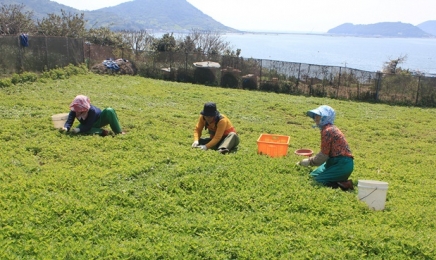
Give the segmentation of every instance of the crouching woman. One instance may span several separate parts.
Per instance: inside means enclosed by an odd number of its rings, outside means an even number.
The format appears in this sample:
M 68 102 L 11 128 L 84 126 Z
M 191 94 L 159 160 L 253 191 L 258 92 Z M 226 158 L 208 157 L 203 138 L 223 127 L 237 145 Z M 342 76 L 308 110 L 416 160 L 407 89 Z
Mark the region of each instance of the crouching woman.
M 226 154 L 237 147 L 240 141 L 239 137 L 234 126 L 232 124 L 230 120 L 224 115 L 219 113 L 216 106 L 216 103 L 208 102 L 204 105 L 204 109 L 199 113 L 201 114 L 196 125 L 194 132 L 194 140 L 192 147 L 196 148 L 200 148 L 203 150 L 207 150 L 213 148 L 217 149 L 221 154 Z M 208 130 L 210 137 L 201 138 L 203 129 Z
M 310 174 L 317 182 L 329 187 L 336 188 L 340 187 L 343 190 L 353 190 L 353 181 L 348 179 L 354 168 L 353 156 L 346 139 L 344 135 L 338 127 L 334 125 L 335 115 L 334 109 L 327 105 L 323 105 L 315 109 L 308 111 L 306 115 L 314 120 L 316 125 L 321 131 L 321 151 L 314 156 L 300 161 L 298 164 L 302 166 L 320 166 L 310 173 Z
M 82 95 L 77 95 L 74 99 L 70 105 L 70 110 L 67 121 L 64 125 L 63 130 L 66 131 L 70 131 L 74 133 L 89 134 L 98 134 L 102 136 L 107 136 L 109 131 L 102 129 L 103 126 L 109 125 L 115 134 L 125 134 L 122 130 L 116 113 L 113 108 L 106 108 L 102 110 L 99 108 L 91 104 L 89 97 Z M 76 118 L 80 123 L 76 128 L 71 129 L 71 128 Z

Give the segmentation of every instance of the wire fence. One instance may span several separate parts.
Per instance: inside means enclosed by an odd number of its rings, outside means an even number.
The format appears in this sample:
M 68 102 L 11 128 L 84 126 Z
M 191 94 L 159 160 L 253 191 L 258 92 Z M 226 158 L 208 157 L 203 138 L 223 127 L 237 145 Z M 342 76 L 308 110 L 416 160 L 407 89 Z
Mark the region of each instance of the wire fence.
M 213 55 L 206 55 L 199 53 L 167 52 L 146 52 L 134 53 L 130 50 L 95 45 L 87 43 L 80 39 L 61 37 L 30 37 L 28 47 L 21 46 L 20 41 L 16 36 L 1 36 L 0 41 L 0 57 L 1 75 L 9 75 L 26 71 L 39 72 L 62 67 L 72 64 L 77 65 L 85 62 L 90 70 L 93 65 L 99 64 L 108 59 L 127 59 L 135 65 L 138 74 L 145 77 L 213 86 L 291 94 L 370 102 L 376 102 L 397 105 L 428 107 L 436 107 L 436 77 L 429 77 L 407 73 L 391 74 L 365 71 L 345 67 L 329 66 L 229 56 Z M 109 68 L 107 73 L 114 73 Z
M 34 72 L 39 72 L 66 66 L 70 64 L 79 64 L 84 62 L 83 39 L 60 37 L 31 37 L 28 41 L 28 46 L 22 46 L 19 38 L 15 36 L 0 36 L 0 74 L 5 75 L 9 75 L 15 73 L 19 73 L 27 71 Z
M 176 81 L 223 87 L 302 95 L 371 102 L 376 102 L 399 105 L 429 107 L 436 107 L 436 77 L 429 77 L 404 73 L 396 74 L 387 74 L 379 72 L 372 72 L 344 67 L 328 66 L 260 59 L 225 56 L 208 56 L 178 53 L 142 53 L 138 72 L 147 77 Z M 220 63 L 220 67 L 208 66 L 204 61 Z M 193 65 L 202 61 L 202 67 Z

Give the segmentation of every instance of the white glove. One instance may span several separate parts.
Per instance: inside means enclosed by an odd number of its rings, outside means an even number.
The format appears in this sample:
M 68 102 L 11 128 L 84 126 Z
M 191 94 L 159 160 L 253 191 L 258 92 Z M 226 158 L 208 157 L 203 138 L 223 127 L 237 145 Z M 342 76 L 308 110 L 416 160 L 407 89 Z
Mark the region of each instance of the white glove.
M 74 133 L 79 133 L 80 132 L 80 128 L 75 128 L 71 131 Z
M 199 144 L 199 142 L 198 141 L 194 141 L 192 144 L 193 149 L 194 148 L 198 146 Z
M 298 164 L 301 166 L 307 167 L 310 166 L 310 162 L 309 159 L 305 159 L 301 160 Z
M 209 148 L 206 147 L 206 145 L 200 145 L 196 147 L 200 148 L 205 151 Z

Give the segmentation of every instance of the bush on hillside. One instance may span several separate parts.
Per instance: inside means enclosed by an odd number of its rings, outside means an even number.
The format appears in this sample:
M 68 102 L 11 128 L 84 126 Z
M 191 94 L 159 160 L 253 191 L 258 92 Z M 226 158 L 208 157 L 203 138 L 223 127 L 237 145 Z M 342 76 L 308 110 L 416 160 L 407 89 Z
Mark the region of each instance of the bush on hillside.
M 38 77 L 37 74 L 29 72 L 27 72 L 20 74 L 16 74 L 16 73 L 12 75 L 11 82 L 12 84 L 16 84 L 28 82 L 34 82 L 36 81 Z
M 233 88 L 238 88 L 239 83 L 238 80 L 234 74 L 230 73 L 225 73 L 221 78 L 221 85 L 222 87 Z
M 280 87 L 277 83 L 269 82 L 263 82 L 262 84 L 261 82 L 259 89 L 263 91 L 269 92 L 273 92 L 278 93 L 280 92 Z
M 194 72 L 194 83 L 208 85 L 213 85 L 214 82 L 215 84 L 216 78 L 216 77 L 212 70 L 208 68 L 196 68 Z
M 242 84 L 242 88 L 244 89 L 253 90 L 257 89 L 257 83 L 255 79 L 253 78 L 245 78 L 244 80 L 243 78 Z
M 1 79 L 0 82 L 0 88 L 3 88 L 12 86 L 12 84 L 11 79 L 7 78 L 3 79 Z

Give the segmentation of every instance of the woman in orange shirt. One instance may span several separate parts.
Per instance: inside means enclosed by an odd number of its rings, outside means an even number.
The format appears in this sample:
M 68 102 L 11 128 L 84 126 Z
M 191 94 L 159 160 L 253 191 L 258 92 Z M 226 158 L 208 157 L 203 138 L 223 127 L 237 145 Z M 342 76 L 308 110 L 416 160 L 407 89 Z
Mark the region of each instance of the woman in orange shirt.
M 212 102 L 208 102 L 204 105 L 204 109 L 199 113 L 201 114 L 196 125 L 194 133 L 194 141 L 192 147 L 196 148 L 200 148 L 203 150 L 207 150 L 213 148 L 217 148 L 220 153 L 225 154 L 234 148 L 237 147 L 240 141 L 236 131 L 231 122 L 225 115 L 219 113 L 217 109 L 216 104 Z M 208 138 L 201 138 L 203 129 L 208 130 L 210 137 Z

